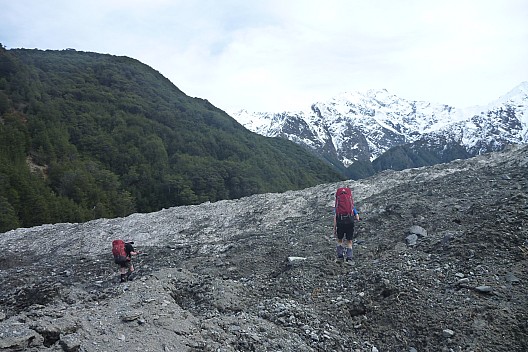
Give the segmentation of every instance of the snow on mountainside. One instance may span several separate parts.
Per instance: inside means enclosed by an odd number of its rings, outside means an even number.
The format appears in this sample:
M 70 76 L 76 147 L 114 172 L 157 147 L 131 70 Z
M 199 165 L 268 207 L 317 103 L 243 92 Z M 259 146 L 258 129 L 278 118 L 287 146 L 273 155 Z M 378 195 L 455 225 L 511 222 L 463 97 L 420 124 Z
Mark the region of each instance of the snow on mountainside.
M 421 140 L 430 143 L 454 143 L 460 145 L 473 155 L 489 151 L 499 150 L 507 144 L 528 142 L 528 82 L 523 82 L 511 91 L 485 106 L 478 106 L 460 109 L 443 104 L 435 104 L 423 101 L 406 100 L 384 90 L 370 90 L 363 92 L 343 93 L 324 102 L 316 102 L 308 110 L 295 112 L 268 113 L 264 112 L 254 113 L 244 110 L 231 114 L 237 121 L 253 132 L 270 137 L 283 137 L 310 148 L 316 153 L 324 157 L 337 159 L 345 166 L 349 166 L 356 161 L 372 161 L 391 148 Z

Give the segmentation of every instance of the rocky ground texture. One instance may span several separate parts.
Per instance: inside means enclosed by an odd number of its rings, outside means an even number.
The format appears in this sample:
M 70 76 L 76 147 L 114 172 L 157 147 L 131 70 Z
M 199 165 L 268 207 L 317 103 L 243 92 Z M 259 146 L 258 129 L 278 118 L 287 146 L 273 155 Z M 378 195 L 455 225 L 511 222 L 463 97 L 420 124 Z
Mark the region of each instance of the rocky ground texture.
M 383 173 L 368 179 L 350 182 L 362 219 L 357 225 L 353 265 L 336 263 L 332 226 L 333 193 L 339 184 L 321 185 L 301 191 L 257 195 L 237 200 L 173 208 L 150 214 L 135 214 L 121 219 L 102 219 L 80 224 L 58 224 L 11 231 L 0 235 L 0 351 L 420 351 L 528 351 L 528 147 L 524 146 L 467 160 L 425 168 Z M 112 261 L 111 242 L 115 237 L 134 241 L 141 254 L 135 258 L 136 271 L 133 282 L 118 283 L 117 267 Z

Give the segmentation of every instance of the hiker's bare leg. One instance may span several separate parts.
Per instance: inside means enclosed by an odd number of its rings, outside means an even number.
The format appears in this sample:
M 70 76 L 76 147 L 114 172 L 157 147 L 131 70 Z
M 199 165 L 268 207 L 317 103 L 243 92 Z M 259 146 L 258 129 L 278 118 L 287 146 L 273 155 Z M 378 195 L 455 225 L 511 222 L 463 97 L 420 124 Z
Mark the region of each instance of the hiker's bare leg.
M 130 263 L 127 274 L 126 274 L 128 279 L 129 276 L 130 278 L 130 276 L 133 272 L 134 271 L 134 267 L 132 263 Z
M 120 266 L 119 269 L 120 278 L 120 282 L 125 282 L 126 280 L 126 276 L 127 268 L 124 266 Z

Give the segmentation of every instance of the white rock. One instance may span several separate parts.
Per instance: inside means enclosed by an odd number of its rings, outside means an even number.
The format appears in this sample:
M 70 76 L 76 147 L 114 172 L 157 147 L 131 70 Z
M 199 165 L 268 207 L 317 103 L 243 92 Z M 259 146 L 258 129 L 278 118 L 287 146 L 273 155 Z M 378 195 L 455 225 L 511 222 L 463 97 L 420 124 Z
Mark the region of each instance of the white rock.
M 289 262 L 300 261 L 306 260 L 306 258 L 304 257 L 299 257 L 291 256 L 287 258 L 289 259 L 288 260 Z
M 455 332 L 452 330 L 448 329 L 444 329 L 442 332 L 442 335 L 447 338 L 449 338 L 453 336 L 454 336 Z

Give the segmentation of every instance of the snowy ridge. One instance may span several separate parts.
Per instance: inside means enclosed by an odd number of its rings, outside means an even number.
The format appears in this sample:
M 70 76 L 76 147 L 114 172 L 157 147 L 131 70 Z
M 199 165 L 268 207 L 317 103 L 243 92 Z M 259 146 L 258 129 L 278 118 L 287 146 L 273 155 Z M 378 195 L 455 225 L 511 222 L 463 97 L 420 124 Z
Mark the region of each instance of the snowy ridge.
M 433 143 L 437 141 L 457 143 L 474 155 L 489 151 L 498 150 L 507 144 L 528 142 L 528 82 L 524 82 L 486 106 L 477 106 L 466 108 L 456 108 L 449 105 L 403 99 L 383 89 L 343 93 L 324 102 L 316 102 L 306 111 L 272 113 L 260 112 L 254 113 L 244 110 L 231 114 L 236 120 L 250 130 L 262 135 L 272 137 L 280 136 L 310 148 L 320 154 L 332 155 L 344 165 L 348 166 L 359 160 L 374 160 L 392 147 L 423 140 Z

